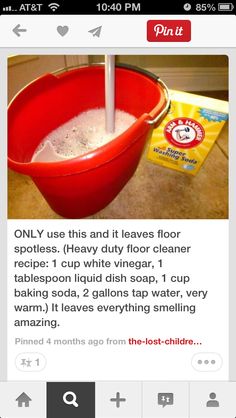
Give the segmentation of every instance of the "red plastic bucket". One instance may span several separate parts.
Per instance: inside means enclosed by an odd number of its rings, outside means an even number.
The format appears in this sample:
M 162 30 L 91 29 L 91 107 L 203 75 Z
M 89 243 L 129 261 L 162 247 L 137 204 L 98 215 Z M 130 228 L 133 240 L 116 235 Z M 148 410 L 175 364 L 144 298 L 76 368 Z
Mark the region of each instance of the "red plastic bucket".
M 35 150 L 44 137 L 53 130 L 73 117 L 84 111 L 94 108 L 105 107 L 104 80 L 104 65 L 94 65 L 70 70 L 58 75 L 47 74 L 37 79 L 24 88 L 11 102 L 8 113 L 8 160 L 10 168 L 31 177 L 53 210 L 63 217 L 70 218 L 79 218 L 88 216 L 102 209 L 114 199 L 134 173 L 137 166 L 146 142 L 154 127 L 165 115 L 169 106 L 168 94 L 165 85 L 154 76 L 142 70 L 124 67 L 116 67 L 116 108 L 127 112 L 135 116 L 137 120 L 128 130 L 107 144 L 91 152 L 70 160 L 55 162 L 30 162 Z

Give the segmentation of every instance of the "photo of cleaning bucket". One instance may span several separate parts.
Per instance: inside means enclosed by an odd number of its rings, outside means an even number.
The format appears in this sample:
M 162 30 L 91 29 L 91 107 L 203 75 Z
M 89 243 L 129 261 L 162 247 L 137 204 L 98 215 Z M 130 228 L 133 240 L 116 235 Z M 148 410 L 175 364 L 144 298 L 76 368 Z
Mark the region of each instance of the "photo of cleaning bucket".
M 108 143 L 98 148 L 80 156 L 62 161 L 44 162 L 31 162 L 32 156 L 44 137 L 57 128 L 79 114 L 88 110 L 105 107 L 104 74 L 104 65 L 92 65 L 64 71 L 59 74 L 46 74 L 31 83 L 18 93 L 9 105 L 8 116 L 8 163 L 10 168 L 20 173 L 30 176 L 52 209 L 61 216 L 67 218 L 81 218 L 89 216 L 101 210 L 113 200 L 133 175 L 136 169 L 145 145 L 153 130 L 162 120 L 166 114 L 170 104 L 166 85 L 154 75 L 141 69 L 124 65 L 115 66 L 115 108 L 122 110 L 132 115 L 137 119 L 133 125 L 120 135 Z

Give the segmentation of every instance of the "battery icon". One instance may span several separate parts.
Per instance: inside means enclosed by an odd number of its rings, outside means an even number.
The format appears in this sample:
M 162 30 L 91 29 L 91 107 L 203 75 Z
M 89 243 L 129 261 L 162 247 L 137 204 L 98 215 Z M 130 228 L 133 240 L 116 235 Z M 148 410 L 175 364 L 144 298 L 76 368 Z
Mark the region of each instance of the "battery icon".
M 225 12 L 229 11 L 229 12 L 233 10 L 234 9 L 234 5 L 231 3 L 218 3 L 218 11 L 223 11 Z

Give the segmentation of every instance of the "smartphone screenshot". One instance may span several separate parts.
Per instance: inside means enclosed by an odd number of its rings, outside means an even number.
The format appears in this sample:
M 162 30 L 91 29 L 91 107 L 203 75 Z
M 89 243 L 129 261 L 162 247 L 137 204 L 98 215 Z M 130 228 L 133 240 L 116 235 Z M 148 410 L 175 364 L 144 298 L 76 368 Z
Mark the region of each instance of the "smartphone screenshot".
M 25 3 L 14 0 L 0 4 L 0 228 L 1 292 L 0 297 L 0 418 L 236 418 L 235 250 L 236 246 L 235 118 L 236 96 L 236 23 L 234 2 L 179 2 L 171 3 L 91 1 L 84 4 L 64 2 Z

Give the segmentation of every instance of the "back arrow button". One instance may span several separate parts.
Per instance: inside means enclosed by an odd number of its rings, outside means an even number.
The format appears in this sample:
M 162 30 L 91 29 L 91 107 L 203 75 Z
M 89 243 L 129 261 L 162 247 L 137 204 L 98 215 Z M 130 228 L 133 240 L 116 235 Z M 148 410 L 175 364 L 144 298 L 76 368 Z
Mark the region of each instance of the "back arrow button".
M 17 26 L 13 28 L 13 31 L 15 34 L 16 35 L 19 37 L 20 37 L 22 32 L 27 32 L 27 29 L 21 28 L 21 26 L 19 23 Z

